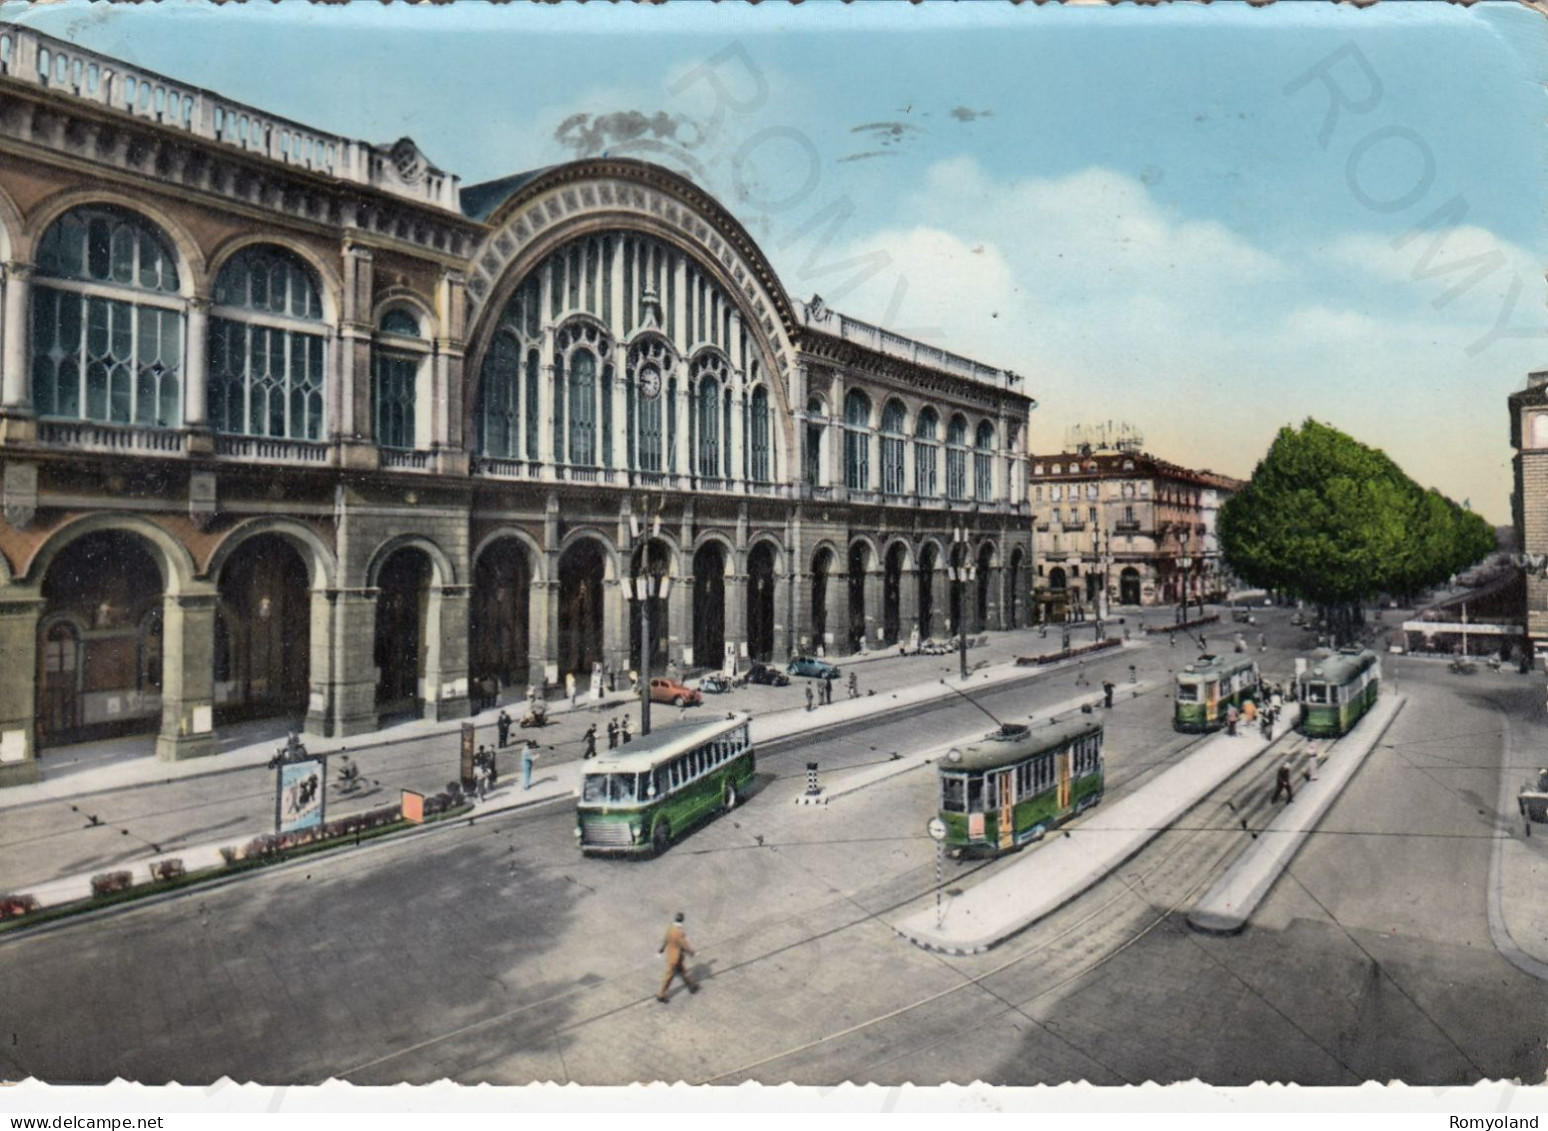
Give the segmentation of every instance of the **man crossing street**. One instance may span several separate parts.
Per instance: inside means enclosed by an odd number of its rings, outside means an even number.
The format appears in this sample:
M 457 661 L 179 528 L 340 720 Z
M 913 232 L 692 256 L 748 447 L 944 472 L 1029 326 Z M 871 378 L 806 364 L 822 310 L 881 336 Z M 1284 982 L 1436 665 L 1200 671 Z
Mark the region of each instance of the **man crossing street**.
M 696 954 L 687 939 L 683 925 L 685 917 L 683 912 L 678 912 L 667 932 L 658 953 L 665 953 L 667 965 L 666 973 L 656 999 L 663 1004 L 668 1002 L 668 990 L 675 977 L 681 977 L 691 993 L 696 995 L 698 987 L 689 974 L 685 964 L 685 958 Z

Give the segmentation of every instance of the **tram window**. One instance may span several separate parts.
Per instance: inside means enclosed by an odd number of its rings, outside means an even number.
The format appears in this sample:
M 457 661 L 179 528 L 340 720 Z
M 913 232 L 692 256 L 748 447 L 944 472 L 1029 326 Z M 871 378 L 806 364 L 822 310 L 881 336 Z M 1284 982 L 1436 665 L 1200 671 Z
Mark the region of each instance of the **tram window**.
M 984 781 L 981 776 L 972 776 L 967 779 L 967 804 L 969 812 L 981 812 L 983 808 L 983 791 Z
M 1033 762 L 1026 762 L 1016 767 L 1016 786 L 1018 795 L 1025 796 L 1033 792 Z
M 1306 701 L 1311 703 L 1324 704 L 1328 702 L 1327 689 L 1326 684 L 1315 683 L 1306 685 Z
M 997 809 L 1000 803 L 999 792 L 999 774 L 993 774 L 985 777 L 984 804 L 986 809 Z
M 1198 689 L 1197 685 L 1191 684 L 1182 684 L 1178 686 L 1176 696 L 1177 700 L 1181 702 L 1198 702 Z
M 943 776 L 942 781 L 942 810 L 956 812 L 964 812 L 965 780 L 959 776 Z

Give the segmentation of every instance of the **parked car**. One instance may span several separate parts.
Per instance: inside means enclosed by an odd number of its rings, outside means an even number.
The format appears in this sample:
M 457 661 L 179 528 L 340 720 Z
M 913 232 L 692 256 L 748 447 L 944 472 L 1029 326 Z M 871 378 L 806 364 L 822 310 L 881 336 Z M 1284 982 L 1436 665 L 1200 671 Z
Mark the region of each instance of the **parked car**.
M 698 690 L 702 693 L 710 693 L 719 694 L 729 692 L 732 688 L 732 683 L 725 676 L 718 674 L 710 674 L 702 677 L 698 683 Z
M 824 660 L 809 656 L 798 656 L 791 661 L 788 666 L 788 672 L 792 675 L 803 676 L 813 678 L 830 678 L 837 679 L 840 673 L 836 666 Z
M 650 682 L 650 694 L 652 702 L 667 703 L 680 707 L 692 705 L 701 705 L 703 701 L 702 694 L 678 681 L 666 678 L 653 678 Z
M 747 678 L 747 683 L 782 687 L 789 685 L 790 681 L 787 675 L 770 666 L 760 663 L 754 663 L 748 673 Z

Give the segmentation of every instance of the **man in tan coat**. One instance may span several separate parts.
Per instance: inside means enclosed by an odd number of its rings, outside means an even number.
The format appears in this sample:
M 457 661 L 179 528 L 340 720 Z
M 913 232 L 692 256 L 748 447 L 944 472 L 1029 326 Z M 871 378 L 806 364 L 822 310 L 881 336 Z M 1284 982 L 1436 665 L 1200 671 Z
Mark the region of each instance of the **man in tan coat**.
M 685 958 L 696 954 L 687 939 L 683 925 L 685 917 L 682 912 L 678 912 L 672 925 L 668 928 L 662 945 L 658 952 L 666 954 L 667 970 L 656 1000 L 664 1004 L 668 1001 L 667 993 L 674 977 L 681 977 L 691 993 L 697 993 L 698 986 L 691 978 L 686 968 Z

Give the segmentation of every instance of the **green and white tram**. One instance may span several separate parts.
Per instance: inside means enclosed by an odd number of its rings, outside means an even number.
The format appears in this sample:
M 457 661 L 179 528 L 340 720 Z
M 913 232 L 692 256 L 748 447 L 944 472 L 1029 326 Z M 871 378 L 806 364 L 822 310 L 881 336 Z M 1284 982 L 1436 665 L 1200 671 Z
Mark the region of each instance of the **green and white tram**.
M 1103 725 L 1087 717 L 1036 727 L 1008 724 L 967 746 L 951 749 L 939 764 L 940 817 L 947 829 L 944 845 L 957 853 L 999 853 L 1039 839 L 1073 815 L 1100 801 L 1104 788 Z
M 1379 657 L 1369 649 L 1346 647 L 1333 654 L 1310 659 L 1296 679 L 1300 710 L 1300 731 L 1310 737 L 1339 736 L 1347 733 L 1377 701 L 1381 674 Z
M 587 768 L 583 778 L 575 835 L 584 854 L 646 855 L 662 853 L 679 835 L 716 813 L 731 810 L 752 785 L 756 761 L 749 735 L 749 715 L 738 713 L 720 721 L 663 728 L 601 758 Z
M 1224 727 L 1230 706 L 1239 708 L 1249 699 L 1256 701 L 1260 696 L 1261 678 L 1257 662 L 1245 656 L 1225 657 L 1206 655 L 1177 674 L 1174 710 L 1174 729 L 1186 732 L 1206 732 Z

